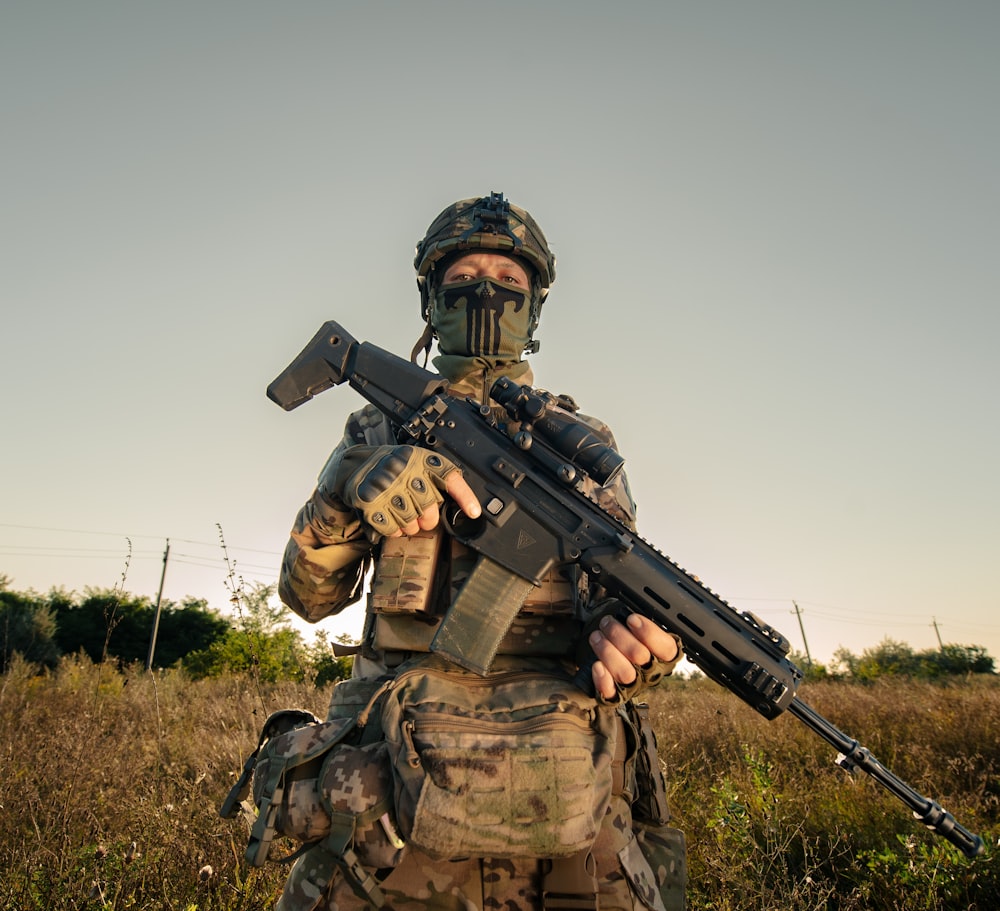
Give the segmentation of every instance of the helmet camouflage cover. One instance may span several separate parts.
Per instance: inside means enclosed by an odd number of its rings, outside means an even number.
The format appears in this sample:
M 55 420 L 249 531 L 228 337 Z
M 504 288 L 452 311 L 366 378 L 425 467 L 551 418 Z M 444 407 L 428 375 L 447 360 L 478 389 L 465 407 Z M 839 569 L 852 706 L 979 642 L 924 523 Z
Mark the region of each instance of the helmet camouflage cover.
M 501 193 L 493 192 L 488 197 L 464 199 L 453 204 L 440 213 L 427 230 L 425 237 L 418 243 L 414 263 L 421 295 L 422 316 L 426 321 L 433 287 L 435 266 L 451 253 L 482 251 L 504 253 L 527 262 L 531 266 L 533 306 L 537 314 L 555 278 L 555 259 L 538 224 L 527 211 L 508 202 Z

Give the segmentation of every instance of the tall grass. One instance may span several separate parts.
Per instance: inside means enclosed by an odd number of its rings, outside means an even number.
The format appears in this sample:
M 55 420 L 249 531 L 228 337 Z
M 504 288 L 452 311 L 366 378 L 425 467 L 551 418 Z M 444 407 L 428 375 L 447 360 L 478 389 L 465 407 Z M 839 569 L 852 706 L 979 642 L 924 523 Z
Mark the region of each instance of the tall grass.
M 719 911 L 824 909 L 828 911 L 943 909 L 994 911 L 1000 907 L 1000 680 L 987 678 L 944 685 L 897 683 L 874 685 L 810 684 L 802 696 L 924 794 L 933 797 L 991 843 L 987 855 L 971 862 L 910 819 L 906 809 L 864 776 L 854 779 L 832 765 L 832 751 L 790 716 L 769 723 L 708 681 L 670 681 L 650 698 L 677 823 L 689 841 L 690 908 Z M 178 672 L 119 671 L 76 658 L 39 677 L 31 666 L 16 663 L 0 681 L 0 909 L 160 909 L 230 911 L 271 908 L 284 882 L 285 868 L 247 869 L 242 859 L 251 819 L 221 820 L 217 810 L 255 743 L 266 713 L 295 705 L 323 715 L 330 692 L 296 684 L 262 685 L 242 676 L 192 682 Z
M 1000 906 L 1000 860 L 996 849 L 1000 835 L 1000 678 L 986 677 L 941 684 L 886 680 L 875 684 L 815 683 L 803 686 L 801 696 L 921 793 L 936 800 L 987 842 L 987 854 L 973 861 L 913 820 L 907 808 L 864 774 L 850 775 L 834 764 L 835 752 L 789 714 L 767 722 L 726 691 L 704 680 L 671 682 L 650 695 L 650 704 L 677 825 L 689 838 L 690 907 L 719 911 L 824 909 L 828 911 L 996 911 Z
M 255 743 L 266 714 L 273 708 L 310 702 L 321 705 L 327 696 L 288 684 L 264 688 L 268 711 L 263 711 L 261 689 L 248 677 L 192 682 L 176 671 L 151 676 L 138 667 L 125 673 L 78 658 L 64 660 L 55 673 L 37 678 L 22 664 L 0 680 L 0 909 L 150 908 L 165 909 L 261 909 L 274 905 L 286 872 L 277 867 L 247 870 L 241 861 L 250 822 L 221 820 L 217 809 Z

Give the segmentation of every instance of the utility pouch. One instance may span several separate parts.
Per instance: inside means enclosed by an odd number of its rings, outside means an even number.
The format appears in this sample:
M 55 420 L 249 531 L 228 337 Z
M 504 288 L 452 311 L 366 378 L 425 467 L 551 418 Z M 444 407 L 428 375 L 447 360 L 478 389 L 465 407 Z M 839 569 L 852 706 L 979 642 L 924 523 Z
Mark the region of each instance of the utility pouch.
M 628 716 L 638 735 L 638 749 L 636 753 L 634 774 L 636 780 L 635 795 L 632 806 L 633 819 L 655 826 L 665 825 L 671 817 L 667 800 L 665 780 L 659 761 L 655 732 L 649 717 L 649 704 L 630 701 L 625 705 Z
M 612 763 L 619 726 L 612 710 L 601 706 L 573 685 L 571 677 L 554 674 L 550 665 L 535 668 L 528 662 L 498 660 L 499 668 L 483 677 L 431 656 L 423 656 L 404 666 L 384 698 L 382 720 L 394 778 L 395 808 L 401 833 L 410 842 L 435 858 L 450 859 L 479 856 L 556 858 L 575 854 L 591 846 L 609 804 L 612 790 Z
M 328 881 L 335 867 L 340 869 L 357 894 L 376 906 L 383 900 L 370 870 L 395 866 L 405 846 L 396 829 L 392 812 L 392 775 L 384 740 L 361 744 L 361 735 L 377 692 L 362 713 L 321 722 L 308 712 L 287 711 L 276 713 L 265 723 L 258 748 L 248 761 L 242 778 L 224 804 L 223 815 L 235 816 L 239 800 L 248 790 L 246 779 L 250 770 L 254 803 L 259 808 L 246 851 L 247 862 L 260 867 L 269 859 L 270 845 L 277 834 L 302 845 L 285 862 L 310 852 L 314 862 L 308 865 Z

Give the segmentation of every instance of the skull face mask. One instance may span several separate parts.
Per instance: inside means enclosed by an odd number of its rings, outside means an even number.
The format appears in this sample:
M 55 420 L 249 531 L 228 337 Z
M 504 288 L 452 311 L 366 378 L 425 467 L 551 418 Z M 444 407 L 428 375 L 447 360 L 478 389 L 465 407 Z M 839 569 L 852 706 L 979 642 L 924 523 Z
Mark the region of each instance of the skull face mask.
M 431 309 L 431 322 L 438 338 L 439 349 L 444 354 L 466 357 L 484 357 L 496 362 L 518 360 L 530 338 L 531 310 L 528 291 L 487 278 L 478 278 L 446 286 L 436 293 Z

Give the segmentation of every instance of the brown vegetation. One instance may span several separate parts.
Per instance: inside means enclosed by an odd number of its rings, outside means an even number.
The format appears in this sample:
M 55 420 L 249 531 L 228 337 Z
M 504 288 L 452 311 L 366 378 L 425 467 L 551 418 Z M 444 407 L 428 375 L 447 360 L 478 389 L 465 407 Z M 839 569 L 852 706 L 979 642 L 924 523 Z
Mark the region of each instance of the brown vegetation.
M 671 680 L 650 698 L 678 825 L 688 834 L 691 908 L 717 911 L 823 909 L 849 911 L 860 909 L 994 909 L 1000 906 L 1000 869 L 996 849 L 1000 819 L 1000 680 L 986 676 L 952 683 L 807 684 L 801 693 L 813 706 L 862 743 L 915 788 L 937 800 L 990 843 L 986 855 L 971 862 L 910 819 L 905 807 L 864 776 L 852 779 L 832 764 L 832 751 L 790 716 L 768 722 L 707 680 Z M 323 714 L 330 690 L 289 683 L 259 686 L 243 675 L 193 682 L 179 672 L 120 672 L 82 660 L 64 659 L 53 672 L 39 676 L 33 667 L 16 662 L 0 680 L 0 909 L 126 908 L 230 911 L 272 907 L 284 878 L 285 868 L 247 869 L 242 858 L 250 820 L 222 821 L 217 812 L 271 710 L 296 706 Z
M 936 800 L 987 842 L 986 854 L 972 861 L 914 820 L 907 808 L 864 774 L 850 775 L 835 765 L 834 751 L 788 713 L 769 723 L 723 689 L 704 680 L 672 681 L 649 698 L 677 825 L 686 832 L 689 851 L 690 907 L 715 911 L 825 909 L 832 911 L 931 911 L 992 911 L 1000 906 L 1000 722 L 1000 677 L 983 676 L 936 684 L 889 678 L 870 684 L 835 682 L 805 684 L 799 693 L 806 702 L 863 745 L 920 793 Z

